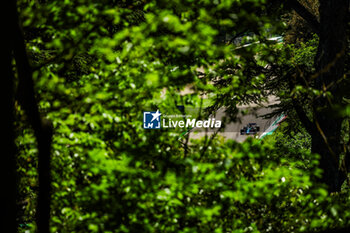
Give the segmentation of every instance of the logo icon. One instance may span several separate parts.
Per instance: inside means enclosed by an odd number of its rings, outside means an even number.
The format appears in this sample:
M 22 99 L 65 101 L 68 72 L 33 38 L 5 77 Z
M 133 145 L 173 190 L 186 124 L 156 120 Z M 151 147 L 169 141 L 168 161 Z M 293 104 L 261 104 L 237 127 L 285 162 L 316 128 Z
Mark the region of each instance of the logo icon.
M 158 109 L 156 112 L 144 112 L 143 117 L 143 128 L 146 129 L 160 129 L 161 127 L 161 114 Z

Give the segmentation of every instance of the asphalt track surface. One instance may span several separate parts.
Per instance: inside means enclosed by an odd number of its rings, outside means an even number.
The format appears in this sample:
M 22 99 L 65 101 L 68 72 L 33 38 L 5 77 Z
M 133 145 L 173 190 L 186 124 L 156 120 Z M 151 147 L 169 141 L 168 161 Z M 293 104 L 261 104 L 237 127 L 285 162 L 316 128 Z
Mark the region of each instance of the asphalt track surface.
M 218 132 L 218 135 L 222 136 L 227 139 L 232 139 L 238 142 L 242 142 L 249 137 L 258 137 L 268 129 L 272 123 L 276 120 L 277 116 L 269 119 L 266 119 L 262 116 L 270 113 L 274 110 L 271 106 L 279 102 L 275 97 L 271 96 L 268 100 L 268 102 L 260 106 L 256 105 L 241 106 L 237 107 L 241 110 L 244 110 L 248 114 L 238 114 L 237 119 L 235 122 L 226 123 L 224 127 Z M 240 135 L 240 130 L 249 123 L 256 123 L 260 126 L 260 130 L 257 134 L 253 135 Z M 212 130 L 207 132 L 202 129 L 193 128 L 189 133 L 189 139 L 198 139 L 206 135 L 209 137 L 213 135 L 216 132 Z M 226 108 L 220 108 L 215 114 L 215 120 L 222 120 L 226 117 L 227 119 Z

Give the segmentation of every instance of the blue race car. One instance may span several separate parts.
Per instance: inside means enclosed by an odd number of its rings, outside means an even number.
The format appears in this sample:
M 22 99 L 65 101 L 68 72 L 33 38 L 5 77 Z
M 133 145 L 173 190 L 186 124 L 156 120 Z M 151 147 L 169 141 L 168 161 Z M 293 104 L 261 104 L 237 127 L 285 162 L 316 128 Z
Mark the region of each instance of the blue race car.
M 247 125 L 243 127 L 240 131 L 240 135 L 254 135 L 260 131 L 260 126 L 255 123 L 248 123 Z

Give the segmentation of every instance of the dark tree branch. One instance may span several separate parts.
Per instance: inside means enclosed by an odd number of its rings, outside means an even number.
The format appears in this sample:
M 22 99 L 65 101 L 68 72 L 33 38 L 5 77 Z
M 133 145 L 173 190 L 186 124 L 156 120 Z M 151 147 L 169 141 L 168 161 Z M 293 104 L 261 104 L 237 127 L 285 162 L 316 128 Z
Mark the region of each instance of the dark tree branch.
M 287 0 L 285 5 L 291 8 L 300 16 L 305 20 L 313 31 L 318 34 L 320 33 L 320 24 L 317 19 L 315 15 L 314 15 L 299 2 L 300 1 L 294 0 Z
M 294 95 L 292 96 L 291 97 L 292 105 L 297 114 L 299 119 L 303 125 L 310 135 L 313 135 L 317 130 L 314 124 L 313 123 L 307 116 L 301 105 L 298 103 L 297 99 Z M 289 80 L 288 78 L 289 84 L 289 89 L 291 93 L 294 88 L 295 88 L 295 81 L 292 76 L 289 76 Z
M 35 96 L 34 85 L 32 78 L 32 70 L 28 58 L 25 45 L 25 42 L 22 31 L 20 27 L 16 3 L 15 1 L 12 1 L 10 12 L 12 18 L 10 19 L 11 25 L 13 31 L 12 35 L 13 41 L 13 52 L 16 63 L 18 78 L 18 95 L 19 101 L 23 107 L 30 123 L 34 130 L 38 145 L 38 165 L 39 187 L 37 207 L 37 228 L 39 233 L 49 233 L 50 206 L 50 195 L 51 187 L 50 162 L 51 160 L 50 155 L 51 149 L 52 127 L 51 122 L 41 118 Z
M 305 112 L 302 108 L 292 96 L 292 101 L 293 107 L 295 110 L 297 114 L 299 119 L 302 123 L 306 130 L 311 134 L 313 134 L 315 131 L 315 127 L 311 120 L 308 118 Z

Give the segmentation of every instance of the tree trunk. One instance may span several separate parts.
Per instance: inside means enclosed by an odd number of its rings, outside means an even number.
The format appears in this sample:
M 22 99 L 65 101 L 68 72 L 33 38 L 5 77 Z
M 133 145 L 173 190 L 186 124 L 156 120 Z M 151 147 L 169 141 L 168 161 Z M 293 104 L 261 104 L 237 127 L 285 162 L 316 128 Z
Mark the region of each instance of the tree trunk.
M 314 102 L 314 123 L 319 125 L 317 131 L 312 133 L 312 152 L 317 153 L 321 155 L 320 167 L 323 171 L 322 181 L 327 184 L 330 192 L 339 191 L 345 178 L 344 172 L 339 169 L 339 159 L 342 148 L 340 137 L 341 124 L 343 119 L 335 115 L 333 111 L 334 104 L 340 104 L 342 100 L 342 87 L 337 83 L 344 75 L 346 49 L 347 47 L 347 35 L 346 31 L 349 0 L 340 0 L 334 1 L 324 0 L 320 0 L 320 4 L 319 11 L 320 15 L 319 42 L 318 51 L 315 60 L 316 73 L 315 88 L 323 91 L 326 87 L 330 87 L 326 90 L 332 93 L 334 99 L 328 99 L 325 97 L 321 97 Z
M 33 128 L 38 145 L 38 173 L 39 187 L 36 214 L 37 232 L 42 233 L 48 233 L 50 230 L 49 226 L 50 214 L 50 193 L 51 189 L 50 158 L 52 131 L 52 125 L 50 121 L 41 119 L 35 95 L 31 69 L 26 51 L 25 43 L 22 31 L 21 31 L 17 9 L 16 1 L 6 1 L 4 4 L 4 10 L 2 15 L 7 16 L 4 36 L 8 41 L 3 43 L 4 51 L 2 54 L 5 68 L 3 69 L 5 74 L 4 84 L 0 85 L 2 89 L 1 94 L 4 95 L 2 107 L 5 113 L 4 130 L 4 144 L 3 149 L 6 153 L 3 164 L 5 173 L 2 177 L 6 178 L 5 189 L 9 194 L 3 199 L 6 213 L 5 223 L 1 228 L 8 229 L 13 229 L 8 232 L 16 232 L 17 228 L 16 217 L 16 178 L 14 134 L 13 123 L 14 119 L 13 115 L 14 97 L 14 72 L 17 71 L 18 81 L 18 99 L 26 114 L 29 122 Z M 16 69 L 11 65 L 14 59 Z M 10 228 L 4 227 L 7 225 L 12 227 Z
M 326 142 L 320 133 L 321 132 L 317 132 L 312 135 L 312 147 L 311 149 L 313 153 L 318 153 L 321 157 L 319 166 L 324 171 L 320 182 L 327 184 L 329 192 L 337 192 L 341 190 L 341 186 L 345 179 L 345 175 L 343 171 L 339 169 L 339 156 L 342 150 L 342 146 L 340 142 L 340 138 L 341 120 L 330 120 L 328 117 L 320 115 L 318 121 L 325 136 L 327 141 Z

